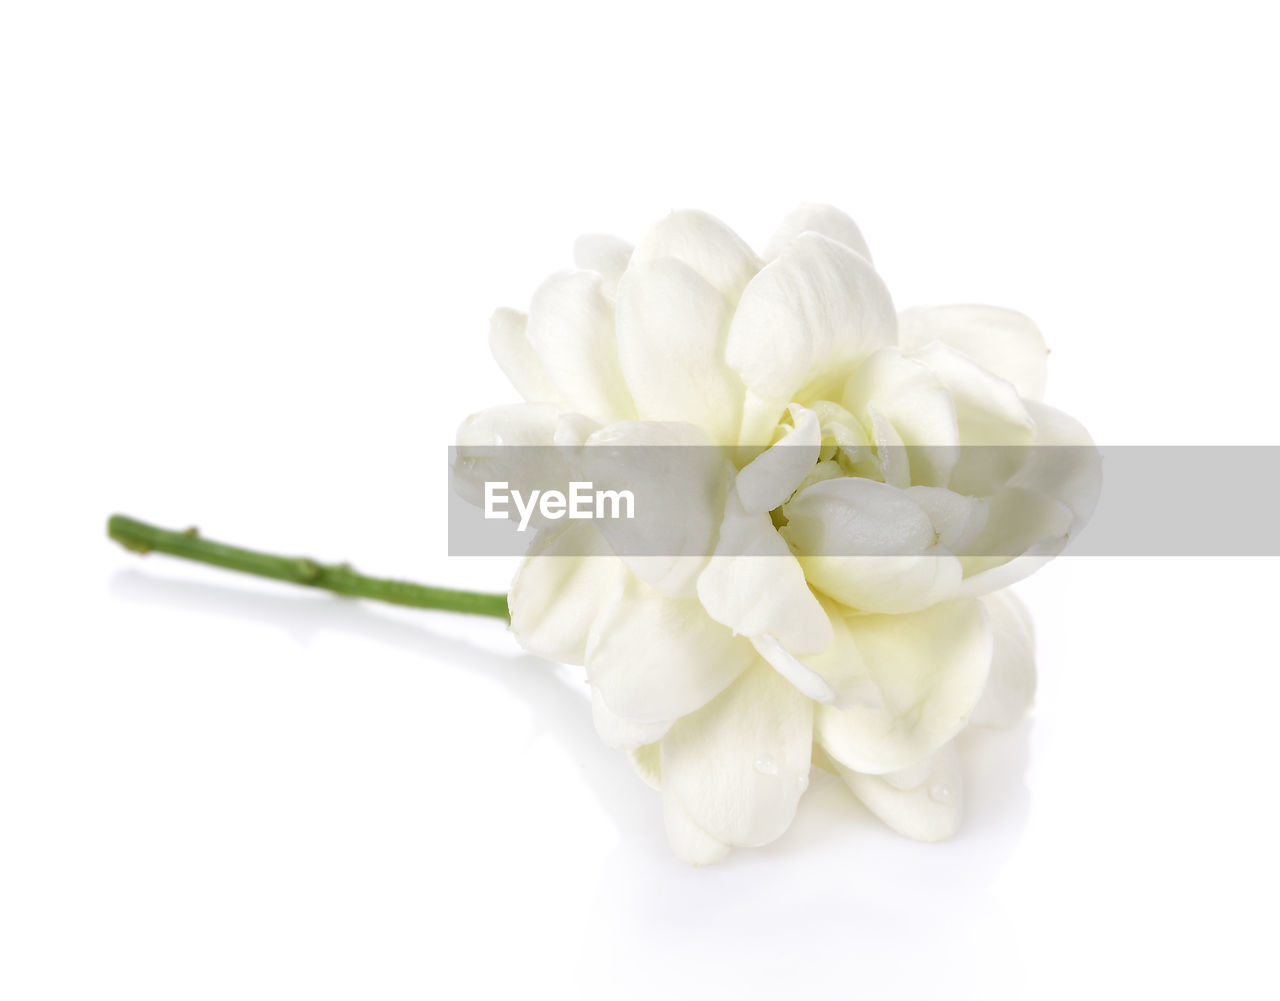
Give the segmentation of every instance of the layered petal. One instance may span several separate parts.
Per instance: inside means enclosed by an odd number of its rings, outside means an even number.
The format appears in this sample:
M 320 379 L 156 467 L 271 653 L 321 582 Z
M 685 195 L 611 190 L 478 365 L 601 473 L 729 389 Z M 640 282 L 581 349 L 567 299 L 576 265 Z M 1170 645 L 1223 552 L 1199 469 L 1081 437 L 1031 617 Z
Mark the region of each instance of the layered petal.
M 635 751 L 648 747 L 657 747 L 656 743 L 671 728 L 671 720 L 642 723 L 638 723 L 617 715 L 606 703 L 598 688 L 593 686 L 591 691 L 593 723 L 603 743 L 612 748 L 628 751 Z
M 852 250 L 870 262 L 872 257 L 861 232 L 853 219 L 838 209 L 826 204 L 802 204 L 788 214 L 770 240 L 763 255 L 765 261 L 772 261 L 782 254 L 796 237 L 808 232 L 817 233 Z
M 971 718 L 972 725 L 1004 729 L 1016 725 L 1026 714 L 1034 699 L 1037 684 L 1034 629 L 1031 618 L 1025 606 L 1011 590 L 1005 589 L 981 598 L 992 621 L 994 644 L 993 659 L 987 684 Z
M 818 653 L 830 644 L 832 636 L 829 620 L 807 583 L 804 572 L 779 535 L 767 513 L 748 514 L 734 492 L 726 498 L 724 519 L 714 554 L 697 581 L 697 595 L 711 617 L 729 627 L 734 633 L 748 637 L 771 636 L 794 654 Z
M 856 368 L 843 389 L 843 406 L 854 414 L 878 414 L 891 423 L 907 453 L 911 484 L 945 487 L 959 455 L 960 437 L 955 405 L 950 394 L 939 379 L 925 365 L 906 357 L 895 346 L 877 351 Z
M 872 440 L 866 425 L 842 406 L 831 401 L 820 400 L 815 402 L 811 408 L 820 421 L 822 451 L 820 457 L 824 460 L 840 457 L 841 452 L 846 453 L 845 458 L 856 462 L 870 455 Z
M 908 493 L 890 485 L 854 476 L 818 482 L 795 496 L 783 509 L 787 523 L 780 531 L 813 587 L 846 605 L 866 611 L 896 613 L 918 610 L 952 595 L 961 578 L 961 562 L 938 544 L 938 534 L 927 511 Z
M 645 783 L 655 790 L 661 790 L 661 747 L 660 742 L 654 742 L 634 749 L 629 752 L 629 758 L 636 772 Z
M 735 488 L 746 512 L 756 514 L 769 511 L 779 506 L 789 498 L 819 459 L 821 440 L 820 422 L 814 412 L 793 403 L 789 409 L 792 424 L 774 444 L 757 456 L 736 475 Z
M 458 448 L 486 448 L 496 446 L 532 446 L 553 444 L 561 416 L 560 408 L 551 403 L 526 403 L 492 407 L 469 415 L 460 425 L 456 438 Z
M 628 269 L 617 289 L 617 333 L 620 364 L 639 415 L 647 420 L 691 422 L 703 428 L 716 443 L 735 444 L 740 421 L 744 391 L 741 381 L 723 359 L 731 307 L 725 297 L 685 263 L 669 258 L 640 262 Z
M 490 320 L 492 354 L 528 403 L 472 415 L 460 429 L 452 465 L 457 493 L 482 504 L 484 483 L 505 481 L 520 493 L 559 488 L 575 500 L 565 522 L 534 513 L 537 536 L 510 589 L 511 630 L 524 648 L 545 657 L 586 665 L 595 726 L 604 742 L 626 753 L 642 780 L 661 791 L 668 838 L 676 855 L 696 865 L 718 861 L 733 846 L 763 845 L 786 831 L 815 762 L 838 775 L 874 814 L 906 836 L 933 842 L 958 829 L 962 790 L 955 739 L 967 724 L 1010 727 L 1028 710 L 1036 688 L 1033 627 L 1025 608 L 1005 587 L 1052 558 L 1089 519 L 1099 494 L 1100 457 L 1081 425 L 1042 403 L 1047 351 L 1035 324 L 1017 312 L 980 305 L 896 311 L 854 220 L 828 205 L 803 205 L 786 217 L 761 259 L 732 231 L 705 212 L 674 211 L 633 246 L 612 236 L 584 235 L 573 248 L 578 270 L 551 276 L 534 294 L 528 315 L 502 308 Z M 614 499 L 614 512 L 584 522 L 577 503 L 582 485 Z
M 807 697 L 817 702 L 828 704 L 835 704 L 838 696 L 820 673 L 804 663 L 804 659 L 793 655 L 771 635 L 767 634 L 751 638 L 752 644 L 758 654 L 799 691 Z
M 1066 546 L 1073 518 L 1071 509 L 1038 491 L 1009 486 L 989 499 L 987 524 L 970 546 L 969 554 L 961 557 L 965 578 L 957 590 L 957 595 L 976 596 L 987 594 L 1021 580 L 1056 556 Z
M 671 213 L 647 232 L 634 249 L 631 260 L 632 266 L 662 258 L 673 258 L 684 263 L 732 302 L 736 303 L 744 288 L 762 266 L 761 260 L 743 240 L 723 223 L 707 213 L 695 210 L 680 210 Z
M 906 448 L 895 427 L 884 414 L 873 407 L 868 410 L 868 415 L 874 447 L 881 475 L 885 484 L 901 489 L 907 488 L 911 482 L 910 464 Z
M 892 344 L 896 334 L 896 315 L 887 289 L 867 260 L 846 247 L 814 232 L 796 237 L 781 255 L 756 275 L 742 295 L 729 330 L 725 358 L 748 387 L 740 442 L 747 446 L 766 444 L 788 402 L 836 398 L 854 365 L 880 347 Z
M 519 393 L 530 402 L 559 402 L 559 394 L 543 366 L 526 334 L 527 317 L 524 313 L 506 308 L 498 308 L 491 317 L 489 331 L 489 344 L 492 355 Z
M 701 866 L 721 861 L 729 853 L 730 845 L 716 839 L 699 827 L 674 795 L 664 792 L 663 799 L 663 814 L 668 841 L 674 855 L 689 864 Z
M 695 592 L 695 584 L 713 549 L 731 479 L 731 468 L 701 428 L 684 422 L 618 422 L 590 434 L 573 465 L 579 480 L 590 482 L 596 491 L 630 492 L 632 517 L 597 520 L 600 531 L 634 574 L 668 594 L 691 597 Z
M 954 553 L 969 552 L 987 525 L 989 518 L 989 504 L 985 499 L 971 497 L 943 488 L 924 486 L 911 486 L 904 492 L 928 514 L 940 545 Z
M 555 429 L 554 442 L 566 456 L 574 457 L 590 436 L 600 429 L 601 425 L 585 415 L 573 413 L 566 413 L 561 415 Z
M 899 833 L 916 840 L 934 842 L 949 838 L 958 828 L 962 811 L 963 784 L 958 755 L 952 743 L 933 754 L 925 769 L 908 769 L 909 782 L 894 775 L 881 776 L 858 773 L 836 762 L 836 769 L 855 796 L 888 826 Z
M 992 628 L 986 608 L 976 599 L 939 604 L 919 612 L 900 615 L 853 615 L 846 620 L 860 660 L 848 670 L 863 670 L 880 695 L 881 706 L 818 706 L 814 729 L 821 745 L 832 758 L 852 770 L 869 774 L 883 774 L 908 768 L 932 754 L 961 731 L 984 689 L 993 654 Z
M 698 709 L 720 693 L 757 659 L 751 644 L 708 616 L 696 598 L 671 598 L 631 576 L 617 600 L 597 619 L 586 649 L 587 676 L 613 714 L 637 724 L 657 723 L 675 719 Z
M 612 304 L 605 292 L 601 275 L 591 271 L 570 271 L 552 275 L 535 291 L 530 307 L 526 334 L 548 377 L 569 408 L 605 424 L 635 417 L 635 408 L 619 365 Z
M 808 654 L 795 658 L 805 670 L 820 679 L 824 693 L 830 693 L 830 697 L 819 698 L 809 695 L 816 701 L 844 708 L 855 706 L 871 709 L 883 709 L 884 702 L 879 690 L 856 645 L 853 632 L 849 627 L 850 610 L 831 599 L 822 599 L 821 604 L 829 619 L 832 628 L 833 640 L 826 650 L 816 654 Z
M 527 495 L 531 489 L 568 483 L 569 465 L 554 444 L 563 419 L 557 406 L 549 403 L 526 403 L 495 407 L 470 415 L 460 424 L 451 458 L 451 486 L 460 497 L 472 505 L 483 508 L 486 483 L 505 483 Z M 547 523 L 536 512 L 531 522 L 539 528 Z
M 1090 519 L 1100 495 L 1102 476 L 1102 459 L 1089 434 L 1079 422 L 1061 411 L 1040 403 L 1026 401 L 1026 407 L 1035 424 L 1035 438 L 1028 460 L 1012 479 L 1009 485 L 1033 490 L 1053 498 L 1071 510 L 1072 518 L 1069 533 L 1079 532 Z
M 771 842 L 786 830 L 808 781 L 813 730 L 812 703 L 766 665 L 758 662 L 727 690 L 700 711 L 678 721 L 663 739 L 661 768 L 664 799 L 672 797 L 697 827 L 718 842 L 753 847 Z
M 615 236 L 604 234 L 584 234 L 574 242 L 574 265 L 579 269 L 597 272 L 602 278 L 602 287 L 606 295 L 613 296 L 616 292 L 619 280 L 627 267 L 633 249 L 631 244 Z
M 1038 328 L 1028 317 L 1014 310 L 984 305 L 948 305 L 904 310 L 899 315 L 899 342 L 904 350 L 916 350 L 936 341 L 954 348 L 988 371 L 1011 383 L 1021 397 L 1039 401 L 1043 396 L 1047 373 L 1048 349 Z
M 567 522 L 539 532 L 513 580 L 508 599 L 511 616 L 511 630 L 522 647 L 531 653 L 561 662 L 577 664 L 585 663 L 587 640 L 592 625 L 621 595 L 626 570 L 590 522 Z
M 926 365 L 937 377 L 949 393 L 955 407 L 961 449 L 948 484 L 951 489 L 974 496 L 987 496 L 1004 486 L 1028 459 L 1034 438 L 1034 423 L 1013 385 L 991 373 L 945 343 L 933 342 L 909 356 Z
M 785 509 L 786 525 L 780 532 L 795 552 L 804 555 L 820 554 L 846 556 L 877 555 L 916 555 L 932 548 L 936 541 L 932 523 L 927 513 L 914 498 L 903 490 L 877 481 L 855 477 L 846 477 L 817 483 L 792 499 Z

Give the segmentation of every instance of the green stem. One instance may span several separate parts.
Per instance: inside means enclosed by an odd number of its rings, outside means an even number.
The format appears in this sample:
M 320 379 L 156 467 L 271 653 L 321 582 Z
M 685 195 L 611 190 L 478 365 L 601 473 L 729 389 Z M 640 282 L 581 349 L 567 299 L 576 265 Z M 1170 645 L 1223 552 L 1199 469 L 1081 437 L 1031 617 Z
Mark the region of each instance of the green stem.
M 153 551 L 249 574 L 327 590 L 340 594 L 418 608 L 436 609 L 508 619 L 507 595 L 500 593 L 485 593 L 427 586 L 401 581 L 370 577 L 357 572 L 348 564 L 322 564 L 308 558 L 280 556 L 232 546 L 205 539 L 193 528 L 182 531 L 167 530 L 121 515 L 113 515 L 108 522 L 108 536 L 129 550 L 144 555 Z

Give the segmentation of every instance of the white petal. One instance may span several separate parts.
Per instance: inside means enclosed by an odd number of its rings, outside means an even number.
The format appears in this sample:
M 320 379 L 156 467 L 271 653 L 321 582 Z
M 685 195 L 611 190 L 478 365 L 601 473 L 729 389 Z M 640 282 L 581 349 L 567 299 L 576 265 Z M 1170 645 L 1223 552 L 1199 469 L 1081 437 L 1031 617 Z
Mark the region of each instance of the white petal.
M 736 444 L 744 391 L 740 378 L 724 362 L 724 345 L 730 314 L 729 301 L 688 266 L 670 257 L 637 264 L 628 269 L 618 288 L 617 325 L 619 360 L 640 417 L 651 420 L 691 422 L 705 429 L 716 443 Z
M 597 688 L 591 688 L 593 722 L 602 741 L 608 746 L 620 750 L 633 751 L 647 745 L 652 747 L 667 732 L 672 724 L 671 720 L 646 723 L 638 723 L 619 716 L 610 709 Z
M 965 577 L 955 590 L 956 597 L 971 598 L 981 597 L 1008 587 L 1025 579 L 1052 561 L 1066 544 L 1060 539 L 1057 543 L 1047 543 L 1036 547 L 1026 555 L 1013 558 Z
M 722 860 L 729 853 L 729 845 L 717 840 L 699 827 L 673 795 L 664 792 L 663 799 L 663 812 L 668 841 L 674 855 L 687 863 L 694 865 L 708 865 Z
M 879 455 L 881 444 L 863 423 L 838 404 L 828 401 L 818 401 L 812 406 L 821 423 L 822 446 L 820 454 L 823 460 L 830 460 L 838 466 L 842 475 L 883 480 L 884 474 Z M 826 475 L 811 475 L 805 487 L 823 479 L 832 478 Z M 877 431 L 873 413 L 870 428 L 871 432 Z
M 820 400 L 815 402 L 812 408 L 820 422 L 822 449 L 822 459 L 834 458 L 839 449 L 859 454 L 870 449 L 871 439 L 864 425 L 856 417 L 843 407 L 831 401 Z
M 525 494 L 531 489 L 567 482 L 568 465 L 554 448 L 529 446 L 553 446 L 561 418 L 558 407 L 548 403 L 523 403 L 492 408 L 469 415 L 458 428 L 456 446 L 451 457 L 451 486 L 460 497 L 476 506 L 483 506 L 485 482 L 504 482 Z M 546 522 L 538 515 L 531 522 L 540 528 Z
M 910 615 L 852 615 L 846 620 L 863 665 L 883 700 L 882 708 L 818 706 L 815 723 L 819 741 L 830 756 L 852 770 L 879 775 L 905 768 L 931 754 L 962 730 L 982 692 L 991 665 L 993 646 L 992 629 L 986 608 L 977 600 L 944 603 Z
M 947 485 L 958 492 L 975 496 L 985 496 L 995 492 L 1028 460 L 1034 437 L 1034 424 L 1012 384 L 992 374 L 949 346 L 936 341 L 911 355 L 929 367 L 950 393 L 955 406 L 961 446 L 959 457 Z
M 525 403 L 494 407 L 471 414 L 462 422 L 457 433 L 458 447 L 487 447 L 513 445 L 527 446 L 552 444 L 560 417 L 559 407 L 548 403 Z
M 975 558 L 965 557 L 966 568 L 985 557 L 997 561 L 1004 557 L 1017 556 L 1044 542 L 1063 543 L 1074 519 L 1069 508 L 1039 491 L 1014 487 L 1009 487 L 988 498 L 988 522 L 971 546 Z
M 673 596 L 694 596 L 697 576 L 706 564 L 714 544 L 731 478 L 731 466 L 701 428 L 683 422 L 618 422 L 590 435 L 575 464 L 577 480 L 591 483 L 595 491 L 631 491 L 633 517 L 598 519 L 596 525 L 631 571 L 650 584 Z
M 925 842 L 941 841 L 953 835 L 958 828 L 962 811 L 963 783 L 957 754 L 953 745 L 948 745 L 936 753 L 930 761 L 927 776 L 918 784 L 904 788 L 889 776 L 879 776 L 857 773 L 836 762 L 836 768 L 851 790 L 870 810 L 892 829 L 908 837 Z
M 872 406 L 868 411 L 876 454 L 884 484 L 903 490 L 911 484 L 911 475 L 910 462 L 906 448 L 899 434 L 888 418 Z
M 821 482 L 810 487 L 787 503 L 785 513 L 788 522 L 781 532 L 796 553 L 851 556 L 858 555 L 917 555 L 931 549 L 936 541 L 933 525 L 926 511 L 907 492 L 884 483 L 856 477 L 846 477 Z
M 774 527 L 768 514 L 747 515 L 733 492 L 726 498 L 725 513 L 715 553 L 697 580 L 697 595 L 711 616 L 741 635 L 751 637 L 770 635 L 793 654 L 816 653 L 829 647 L 832 636 L 829 620 L 807 584 L 803 571 Z
M 855 415 L 873 412 L 883 415 L 893 426 L 908 451 L 911 483 L 945 487 L 958 457 L 959 432 L 955 407 L 950 394 L 939 379 L 923 364 L 903 356 L 899 349 L 890 347 L 877 351 L 858 366 L 844 388 L 843 405 Z
M 1013 384 L 1021 397 L 1039 401 L 1043 396 L 1047 373 L 1048 350 L 1040 331 L 1028 317 L 1014 310 L 982 305 L 950 305 L 908 309 L 899 313 L 899 342 L 905 350 L 914 350 L 937 340 L 959 351 L 988 371 Z
M 813 587 L 854 609 L 866 612 L 898 614 L 913 612 L 958 595 L 962 584 L 960 563 L 953 555 L 906 556 L 798 557 L 804 572 Z
M 793 403 L 789 409 L 793 423 L 780 440 L 758 455 L 739 472 L 735 481 L 736 490 L 745 510 L 752 514 L 767 512 L 779 506 L 792 495 L 806 475 L 818 462 L 821 442 L 820 422 L 814 412 Z
M 605 234 L 583 234 L 574 243 L 574 263 L 578 269 L 592 271 L 602 275 L 604 292 L 610 296 L 615 294 L 619 280 L 626 268 L 633 249 L 631 244 L 617 237 Z
M 1034 629 L 1028 610 L 1012 591 L 1005 589 L 981 598 L 991 617 L 994 636 L 994 651 L 991 669 L 985 690 L 973 712 L 971 721 L 974 725 L 1001 728 L 1011 728 L 1024 717 L 1033 702 L 1037 685 Z
M 766 665 L 758 662 L 724 693 L 698 712 L 678 721 L 662 742 L 662 769 L 664 796 L 673 796 L 698 826 L 717 840 L 736 845 L 757 846 L 773 841 L 786 830 L 808 781 L 812 740 L 812 703 Z
M 816 483 L 831 479 L 836 479 L 847 475 L 846 471 L 836 459 L 820 461 L 810 468 L 795 491 L 800 492 Z
M 896 317 L 888 291 L 870 264 L 855 252 L 818 234 L 810 232 L 796 238 L 780 256 L 761 271 L 745 289 L 731 324 L 726 347 L 727 362 L 742 378 L 748 390 L 740 442 L 745 445 L 766 444 L 788 402 L 836 398 L 854 365 L 878 348 L 892 343 L 896 335 Z
M 612 712 L 635 723 L 656 723 L 677 718 L 704 706 L 742 674 L 757 659 L 752 645 L 709 617 L 696 598 L 671 598 L 632 577 L 620 597 L 597 621 L 587 645 L 588 677 Z
M 966 496 L 944 488 L 925 486 L 911 486 L 905 491 L 928 515 L 938 536 L 939 544 L 953 552 L 967 552 L 988 523 L 989 505 L 985 499 Z
M 672 213 L 653 227 L 638 243 L 632 256 L 632 265 L 661 258 L 674 258 L 686 264 L 733 303 L 737 301 L 746 285 L 762 266 L 762 262 L 746 243 L 722 222 L 706 213 L 695 210 L 681 210 Z
M 492 355 L 519 393 L 528 401 L 559 402 L 559 394 L 543 367 L 526 335 L 527 316 L 519 311 L 500 307 L 491 317 L 489 331 L 489 343 Z
M 511 612 L 511 630 L 522 647 L 532 653 L 566 663 L 581 664 L 585 662 L 587 636 L 595 620 L 616 601 L 622 590 L 625 568 L 591 524 L 579 521 L 540 531 L 512 583 L 508 599 Z
M 989 516 L 986 526 L 969 547 L 969 554 L 961 557 L 965 578 L 956 593 L 967 596 L 978 596 L 992 592 L 1024 578 L 1045 564 L 1065 547 L 1073 518 L 1070 508 L 1036 491 L 1009 487 L 988 499 Z
M 895 789 L 905 791 L 917 788 L 929 778 L 934 769 L 936 754 L 945 753 L 947 749 L 954 748 L 954 741 L 936 753 L 908 767 L 878 776 Z
M 751 638 L 751 642 L 759 655 L 805 696 L 816 701 L 833 705 L 837 700 L 836 693 L 819 673 L 791 654 L 772 636 L 765 635 Z
M 1073 517 L 1069 532 L 1073 534 L 1081 530 L 1091 517 L 1100 495 L 1102 478 L 1101 457 L 1087 431 L 1078 421 L 1061 411 L 1040 403 L 1026 402 L 1027 409 L 1035 423 L 1035 442 L 1027 461 L 1011 481 L 1009 485 L 1033 489 L 1054 498 L 1072 511 Z
M 796 237 L 806 232 L 814 232 L 843 245 L 871 262 L 871 254 L 857 224 L 848 215 L 829 205 L 819 204 L 802 204 L 787 215 L 771 239 L 763 256 L 766 261 L 771 261 L 778 257 Z
M 803 668 L 817 676 L 834 697 L 814 700 L 845 708 L 856 706 L 871 709 L 883 709 L 884 702 L 873 677 L 863 661 L 848 624 L 849 610 L 830 599 L 823 599 L 822 604 L 832 626 L 833 641 L 825 651 L 797 658 Z
M 813 767 L 832 775 L 837 775 L 836 767 L 829 757 L 819 744 L 814 743 L 811 750 L 812 762 Z
M 557 423 L 554 435 L 554 444 L 560 447 L 565 454 L 573 455 L 585 444 L 589 437 L 600 429 L 601 424 L 581 414 L 566 413 L 561 415 Z
M 635 410 L 618 361 L 612 304 L 606 295 L 599 275 L 589 271 L 560 272 L 545 280 L 532 297 L 526 333 L 549 378 L 569 407 L 605 424 L 634 417 Z
M 950 596 L 961 581 L 961 562 L 938 545 L 938 535 L 927 512 L 906 492 L 882 483 L 853 476 L 816 483 L 795 496 L 783 509 L 788 522 L 780 531 L 812 586 L 848 606 L 866 611 L 903 612 L 918 610 Z
M 645 783 L 655 790 L 661 790 L 661 747 L 660 742 L 654 742 L 634 749 L 629 752 L 629 758 L 636 772 Z

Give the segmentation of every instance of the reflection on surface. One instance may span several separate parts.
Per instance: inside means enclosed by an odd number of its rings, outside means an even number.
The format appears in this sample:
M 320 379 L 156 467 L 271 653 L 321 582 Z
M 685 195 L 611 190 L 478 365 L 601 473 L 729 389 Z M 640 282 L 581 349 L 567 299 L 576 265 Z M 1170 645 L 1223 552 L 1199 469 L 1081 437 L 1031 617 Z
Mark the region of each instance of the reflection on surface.
M 916 844 L 888 830 L 850 795 L 840 781 L 818 770 L 789 832 L 765 849 L 733 852 L 726 861 L 708 869 L 692 869 L 671 858 L 664 841 L 658 797 L 635 777 L 625 759 L 598 742 L 580 674 L 519 652 L 496 621 L 467 625 L 457 617 L 379 608 L 327 595 L 282 593 L 161 577 L 127 569 L 111 578 L 112 598 L 261 623 L 284 630 L 303 646 L 325 633 L 347 634 L 445 663 L 503 685 L 531 711 L 534 737 L 548 736 L 571 759 L 619 832 L 617 847 L 601 869 L 577 977 L 586 993 L 594 983 L 628 983 L 633 997 L 679 992 L 699 967 L 718 966 L 726 994 L 784 996 L 800 966 L 807 986 L 827 981 L 843 994 L 954 993 L 956 985 L 1016 985 L 1019 977 L 1016 929 L 989 890 L 1014 852 L 1027 822 L 1031 800 L 1023 778 L 1029 759 L 1031 721 L 1010 732 L 970 731 L 960 738 L 966 781 L 966 815 L 957 837 L 940 844 Z
M 531 710 L 533 720 L 530 740 L 545 734 L 559 743 L 580 771 L 624 836 L 644 817 L 660 838 L 662 834 L 657 797 L 636 777 L 626 759 L 603 745 L 594 731 L 586 689 L 576 671 L 521 652 L 496 621 L 468 620 L 453 614 L 377 607 L 331 595 L 306 592 L 280 593 L 161 577 L 132 569 L 114 574 L 110 584 L 112 598 L 234 618 L 280 628 L 304 646 L 323 633 L 341 633 L 456 666 L 462 671 L 483 676 L 503 685 Z M 472 621 L 481 635 L 498 638 L 497 649 L 432 628 L 432 621 L 456 628 Z

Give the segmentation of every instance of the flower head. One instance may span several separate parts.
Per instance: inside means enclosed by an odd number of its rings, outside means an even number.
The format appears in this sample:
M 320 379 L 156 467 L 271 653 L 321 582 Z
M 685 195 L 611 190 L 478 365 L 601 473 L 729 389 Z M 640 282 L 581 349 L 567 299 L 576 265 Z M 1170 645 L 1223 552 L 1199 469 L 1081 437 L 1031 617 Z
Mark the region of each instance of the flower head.
M 1005 587 L 1049 560 L 1086 521 L 1099 494 L 1099 463 L 1087 433 L 1075 420 L 1041 403 L 1048 353 L 1038 329 L 1020 313 L 982 305 L 896 310 L 855 223 L 834 208 L 807 205 L 788 216 L 761 256 L 718 220 L 697 211 L 674 212 L 633 246 L 611 237 L 585 236 L 575 246 L 578 269 L 550 276 L 535 293 L 527 314 L 500 308 L 490 324 L 492 353 L 527 402 L 473 414 L 458 431 L 459 449 L 548 445 L 563 478 L 583 469 L 598 483 L 638 477 L 652 485 L 659 539 L 638 546 L 624 523 L 544 522 L 510 592 L 512 632 L 531 652 L 587 667 L 597 728 L 607 744 L 629 752 L 641 776 L 659 789 L 673 851 L 692 863 L 714 862 L 732 846 L 763 846 L 787 830 L 814 763 L 836 772 L 875 814 L 908 836 L 935 841 L 956 829 L 962 798 L 954 738 L 967 725 L 1011 725 L 1025 712 L 1036 687 L 1031 626 L 1025 609 Z M 493 470 L 478 461 L 459 471 L 473 485 Z M 506 480 L 532 475 L 512 458 L 501 471 Z

